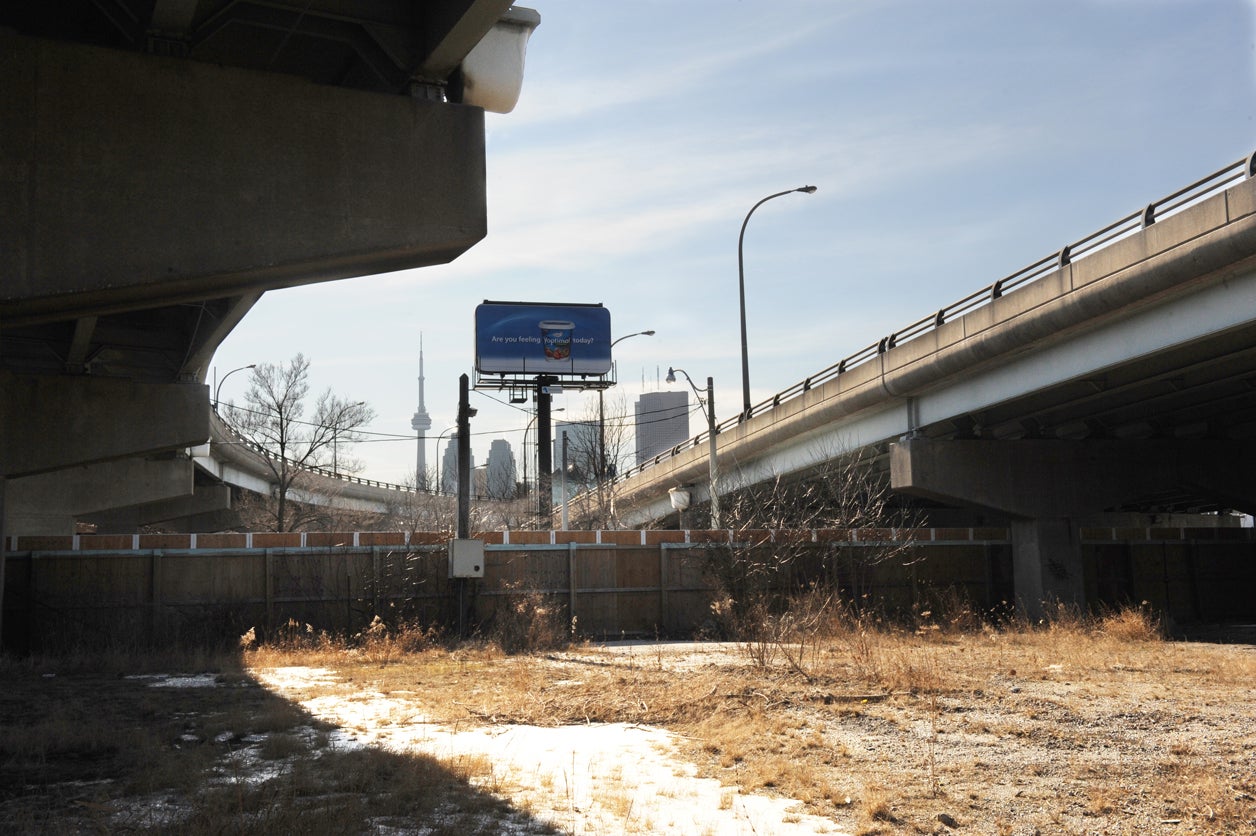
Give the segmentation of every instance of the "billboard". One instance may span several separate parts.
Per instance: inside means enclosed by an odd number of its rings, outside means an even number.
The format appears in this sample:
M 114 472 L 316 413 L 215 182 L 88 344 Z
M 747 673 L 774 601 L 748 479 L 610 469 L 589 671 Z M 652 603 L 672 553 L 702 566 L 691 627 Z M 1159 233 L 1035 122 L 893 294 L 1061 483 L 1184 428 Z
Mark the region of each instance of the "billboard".
M 562 375 L 604 375 L 611 371 L 611 328 L 609 311 L 600 304 L 563 304 L 486 301 L 475 310 L 475 328 L 476 370 L 482 374 Z

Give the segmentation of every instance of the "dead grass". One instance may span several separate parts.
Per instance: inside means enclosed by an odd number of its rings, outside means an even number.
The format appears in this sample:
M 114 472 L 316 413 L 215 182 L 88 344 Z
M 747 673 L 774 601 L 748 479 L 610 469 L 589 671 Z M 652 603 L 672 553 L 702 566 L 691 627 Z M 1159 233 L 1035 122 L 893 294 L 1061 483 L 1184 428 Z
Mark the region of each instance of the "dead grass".
M 661 649 L 583 647 L 509 656 L 493 645 L 428 650 L 399 664 L 374 665 L 351 653 L 323 661 L 350 682 L 391 694 L 406 692 L 422 715 L 448 724 L 509 723 L 548 725 L 615 721 L 663 726 L 679 733 L 700 772 L 741 793 L 772 792 L 803 801 L 808 812 L 830 817 L 837 827 L 864 834 L 951 832 L 943 818 L 978 833 L 1144 832 L 1176 819 L 1200 833 L 1256 833 L 1256 700 L 1251 691 L 1256 659 L 1251 647 L 1167 642 L 1150 614 L 1134 609 L 1089 619 L 1063 611 L 1040 623 L 977 628 L 924 611 L 913 622 L 894 626 L 841 613 L 794 645 L 779 624 L 775 649 L 758 639 L 678 655 Z M 299 655 L 280 658 L 263 649 L 250 656 L 250 664 L 302 663 Z
M 110 658 L 103 673 L 91 671 L 82 658 L 0 661 L 0 829 L 7 833 L 89 833 L 271 834 L 278 833 L 343 834 L 422 826 L 426 834 L 498 833 L 503 822 L 510 822 L 521 833 L 552 833 L 553 829 L 502 801 L 484 779 L 492 766 L 484 759 L 453 763 L 368 748 L 347 748 L 331 739 L 332 727 L 258 685 L 242 666 L 238 655 L 218 656 L 198 687 L 164 687 L 164 677 L 120 676 Z M 122 670 L 151 671 L 160 659 L 133 655 Z
M 105 677 L 88 671 L 82 661 L 2 662 L 6 686 L 0 701 L 0 820 L 13 832 L 120 829 L 195 833 L 231 832 L 355 832 L 414 821 L 436 822 L 438 832 L 494 832 L 505 818 L 523 822 L 521 832 L 551 832 L 550 827 L 500 801 L 512 792 L 486 757 L 439 761 L 378 751 L 337 749 L 331 729 L 295 705 L 259 689 L 249 671 L 293 665 L 329 669 L 331 677 L 305 684 L 299 698 L 379 692 L 411 708 L 378 721 L 404 725 L 419 716 L 452 726 L 523 723 L 541 725 L 623 722 L 662 726 L 680 735 L 686 757 L 727 788 L 718 803 L 732 806 L 739 794 L 768 793 L 793 798 L 843 831 L 862 834 L 933 833 L 1256 833 L 1256 653 L 1251 646 L 1168 642 L 1150 613 L 1138 609 L 1089 618 L 1062 611 L 1041 623 L 980 624 L 935 607 L 899 624 L 820 606 L 819 615 L 774 625 L 774 650 L 759 641 L 685 648 L 575 646 L 509 654 L 497 641 L 445 646 L 432 633 L 379 625 L 345 642 L 292 623 L 279 639 L 217 661 L 218 688 L 169 691 L 117 676 L 127 666 L 111 664 Z M 627 794 L 606 799 L 627 832 L 651 833 L 649 817 Z M 265 781 L 249 780 L 245 755 L 278 767 Z

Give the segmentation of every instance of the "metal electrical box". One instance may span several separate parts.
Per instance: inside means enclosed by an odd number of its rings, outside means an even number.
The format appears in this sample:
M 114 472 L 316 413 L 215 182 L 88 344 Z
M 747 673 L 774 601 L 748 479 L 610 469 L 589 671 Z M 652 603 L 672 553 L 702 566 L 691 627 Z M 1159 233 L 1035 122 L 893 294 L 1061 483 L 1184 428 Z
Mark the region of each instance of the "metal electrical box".
M 449 557 L 448 562 L 450 578 L 484 578 L 484 543 L 477 539 L 454 539 L 449 542 Z

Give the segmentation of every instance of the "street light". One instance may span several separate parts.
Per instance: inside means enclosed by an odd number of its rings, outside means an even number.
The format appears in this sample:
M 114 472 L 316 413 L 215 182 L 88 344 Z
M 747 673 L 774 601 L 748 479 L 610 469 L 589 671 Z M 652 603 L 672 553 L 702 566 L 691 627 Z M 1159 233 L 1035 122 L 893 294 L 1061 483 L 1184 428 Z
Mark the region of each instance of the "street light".
M 653 330 L 646 330 L 639 332 L 637 332 L 619 337 L 612 341 L 611 347 L 620 342 L 629 338 L 642 335 L 649 336 L 653 336 L 656 332 Z
M 538 416 L 535 413 L 529 420 L 525 428 L 523 439 L 523 481 L 525 488 L 530 492 L 528 476 L 528 465 L 530 457 L 527 451 L 528 435 Z M 553 413 L 565 411 L 565 407 L 559 407 L 551 410 Z M 538 438 L 537 444 L 540 443 Z
M 446 435 L 457 430 L 457 425 L 441 430 L 436 439 L 436 459 L 440 464 L 437 476 L 435 493 L 439 496 L 444 494 L 445 471 L 443 458 L 441 457 L 440 444 L 442 438 Z
M 341 408 L 337 413 L 334 425 L 330 429 L 332 430 L 333 460 L 332 474 L 333 478 L 338 478 L 338 436 L 340 429 L 340 422 L 346 412 L 350 409 L 367 405 L 365 401 L 361 401 L 352 404 L 348 404 Z
M 808 185 L 801 187 L 773 194 L 762 199 L 751 208 L 742 224 L 738 244 L 739 287 L 743 398 L 743 416 L 749 417 L 751 405 L 748 363 L 747 329 L 744 272 L 743 245 L 745 230 L 751 216 L 758 207 L 772 199 L 796 192 L 810 194 L 817 190 L 816 186 Z
M 604 390 L 599 389 L 599 442 L 598 475 L 599 505 L 604 506 L 604 501 L 602 495 L 607 468 L 606 457 L 605 430 L 604 403 Z M 611 342 L 610 347 L 613 348 L 617 343 L 635 336 L 653 336 L 656 332 L 652 330 L 645 330 L 619 337 Z
M 720 515 L 718 485 L 718 464 L 716 448 L 716 437 L 717 429 L 715 415 L 713 377 L 707 376 L 707 392 L 705 403 L 708 426 L 709 489 L 711 512 L 711 530 L 720 529 Z M 676 373 L 682 374 L 689 383 L 700 403 L 704 400 L 700 392 L 686 371 L 669 367 L 668 373 L 665 379 L 668 383 L 676 383 Z
M 243 370 L 256 368 L 256 364 L 249 365 L 240 367 L 233 369 L 224 375 L 215 388 L 214 406 L 215 412 L 219 404 L 219 396 L 222 385 L 230 376 L 236 372 Z

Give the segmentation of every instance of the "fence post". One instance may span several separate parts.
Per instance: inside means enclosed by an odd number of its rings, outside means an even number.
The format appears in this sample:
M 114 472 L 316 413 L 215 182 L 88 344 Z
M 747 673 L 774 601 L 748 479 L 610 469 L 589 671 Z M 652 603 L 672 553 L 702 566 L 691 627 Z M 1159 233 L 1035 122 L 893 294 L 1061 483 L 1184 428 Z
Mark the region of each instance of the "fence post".
M 571 541 L 568 545 L 568 558 L 569 604 L 569 625 L 576 617 L 576 604 L 577 598 L 576 583 L 577 579 L 576 550 L 577 544 Z
M 161 563 L 162 551 L 154 548 L 150 557 L 150 609 L 149 628 L 150 634 L 149 639 L 151 643 L 155 642 L 159 633 L 159 617 L 158 612 L 161 602 Z
M 995 578 L 996 572 L 994 563 L 995 559 L 993 549 L 988 540 L 983 540 L 982 548 L 985 567 L 984 602 L 987 610 L 993 609 L 995 605 Z M 971 528 L 969 532 L 970 540 L 972 536 Z
M 381 560 L 379 546 L 371 546 L 372 568 L 373 610 L 375 615 L 379 615 L 380 611 L 380 595 L 379 591 L 380 581 L 380 564 Z
M 668 628 L 667 570 L 668 566 L 668 544 L 659 543 L 659 570 L 660 574 L 659 583 L 659 625 L 665 632 Z
M 264 569 L 264 582 L 267 628 L 267 633 L 271 634 L 274 628 L 273 605 L 274 601 L 273 562 L 273 552 L 271 548 L 266 548 L 263 555 Z

